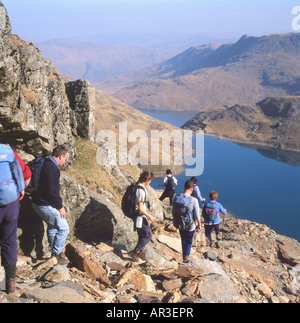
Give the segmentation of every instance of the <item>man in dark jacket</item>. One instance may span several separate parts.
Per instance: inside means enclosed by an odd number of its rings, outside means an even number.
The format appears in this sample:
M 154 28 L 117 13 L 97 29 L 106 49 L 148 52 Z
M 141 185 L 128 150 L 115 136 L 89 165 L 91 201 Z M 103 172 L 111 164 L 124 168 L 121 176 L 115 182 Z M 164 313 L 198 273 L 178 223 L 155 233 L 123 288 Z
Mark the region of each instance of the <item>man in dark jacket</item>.
M 32 205 L 35 212 L 47 223 L 48 227 L 47 233 L 48 235 L 48 239 L 52 253 L 52 257 L 56 257 L 59 264 L 65 264 L 68 262 L 62 251 L 64 247 L 66 239 L 69 233 L 69 227 L 66 218 L 66 211 L 63 205 L 60 193 L 60 172 L 59 168 L 65 163 L 68 156 L 68 150 L 66 146 L 60 145 L 54 149 L 52 156 L 50 158 L 46 159 L 42 168 L 37 191 L 33 193 L 32 200 Z

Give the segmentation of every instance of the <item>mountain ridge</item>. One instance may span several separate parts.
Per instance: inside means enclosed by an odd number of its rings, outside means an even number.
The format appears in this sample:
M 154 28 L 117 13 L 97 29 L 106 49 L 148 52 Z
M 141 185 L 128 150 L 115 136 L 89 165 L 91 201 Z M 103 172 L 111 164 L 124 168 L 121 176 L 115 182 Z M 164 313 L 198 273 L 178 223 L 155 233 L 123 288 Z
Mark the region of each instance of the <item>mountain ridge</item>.
M 251 104 L 268 97 L 277 96 L 298 95 L 300 91 L 300 69 L 294 67 L 300 66 L 299 60 L 300 46 L 300 33 L 290 33 L 286 34 L 276 34 L 258 37 L 244 35 L 238 42 L 222 45 L 212 45 L 193 47 L 171 59 L 163 63 L 135 74 L 137 81 L 134 85 L 122 89 L 113 95 L 119 99 L 137 108 L 160 110 L 181 110 L 202 111 L 211 109 L 216 107 L 237 104 Z M 185 68 L 175 63 L 181 60 L 185 62 Z M 203 50 L 207 51 L 205 56 Z

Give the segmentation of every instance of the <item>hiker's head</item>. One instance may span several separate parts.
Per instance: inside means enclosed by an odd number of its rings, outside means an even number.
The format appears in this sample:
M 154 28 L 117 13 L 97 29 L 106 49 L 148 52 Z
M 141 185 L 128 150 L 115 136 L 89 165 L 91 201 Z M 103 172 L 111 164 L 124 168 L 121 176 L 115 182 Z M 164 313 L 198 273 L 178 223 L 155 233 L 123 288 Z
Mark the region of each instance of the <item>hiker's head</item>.
M 152 172 L 148 171 L 144 171 L 140 176 L 138 182 L 138 183 L 142 184 L 146 186 L 148 186 L 154 178 L 154 174 Z
M 167 176 L 168 175 L 172 175 L 172 171 L 173 170 L 169 169 L 167 170 L 166 171 Z
M 68 157 L 68 148 L 64 145 L 58 145 L 53 151 L 52 156 L 54 157 L 58 164 L 58 166 L 62 166 L 66 161 Z
M 196 177 L 193 177 L 189 180 L 193 181 L 194 184 L 197 184 L 198 181 Z
M 193 191 L 194 186 L 194 182 L 190 180 L 189 180 L 185 182 L 184 189 L 184 193 L 187 194 L 191 194 Z
M 211 191 L 209 195 L 210 196 L 210 200 L 217 200 L 218 198 L 218 193 L 215 191 Z

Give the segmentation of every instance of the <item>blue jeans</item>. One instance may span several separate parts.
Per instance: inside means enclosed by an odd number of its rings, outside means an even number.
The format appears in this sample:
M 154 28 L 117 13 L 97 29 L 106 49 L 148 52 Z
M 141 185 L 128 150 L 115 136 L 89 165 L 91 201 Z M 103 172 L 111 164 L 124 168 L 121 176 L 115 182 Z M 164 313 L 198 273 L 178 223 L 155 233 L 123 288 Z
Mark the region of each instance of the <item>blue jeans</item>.
M 64 248 L 65 242 L 69 233 L 69 226 L 66 220 L 61 218 L 60 212 L 56 209 L 50 206 L 40 206 L 33 203 L 32 202 L 32 206 L 35 212 L 41 217 L 43 221 L 45 221 L 48 226 L 47 233 L 49 243 L 53 256 L 60 254 Z
M 195 233 L 195 229 L 194 231 L 188 231 L 180 230 L 180 233 L 182 241 L 182 248 L 183 256 L 190 256 L 192 246 L 193 242 L 193 238 Z

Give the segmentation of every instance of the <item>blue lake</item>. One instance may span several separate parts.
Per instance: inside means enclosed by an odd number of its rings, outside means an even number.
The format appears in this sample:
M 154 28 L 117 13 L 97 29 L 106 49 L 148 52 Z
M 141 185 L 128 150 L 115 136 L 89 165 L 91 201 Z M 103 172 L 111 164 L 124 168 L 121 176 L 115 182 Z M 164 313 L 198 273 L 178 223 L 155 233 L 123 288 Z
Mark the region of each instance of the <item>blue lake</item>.
M 264 148 L 244 146 L 209 136 L 205 136 L 204 153 L 204 173 L 198 177 L 198 183 L 203 197 L 208 197 L 210 191 L 215 190 L 219 193 L 219 201 L 232 214 L 238 218 L 245 219 L 268 225 L 279 234 L 285 235 L 300 240 L 300 154 L 284 153 Z M 197 113 L 194 112 L 170 112 L 142 111 L 153 117 L 173 124 L 180 127 Z M 176 176 L 180 183 L 176 189 L 177 193 L 182 192 L 184 183 L 188 178 L 184 173 Z M 161 178 L 152 182 L 152 187 L 157 188 L 162 182 Z

